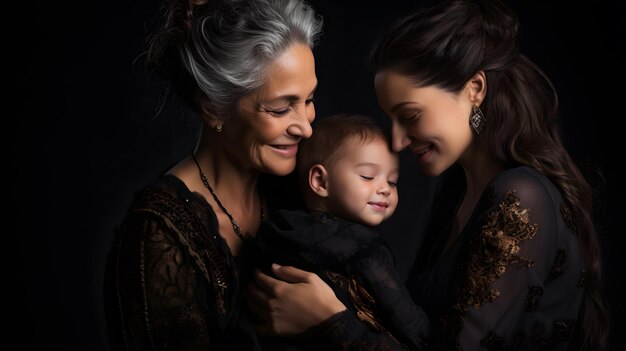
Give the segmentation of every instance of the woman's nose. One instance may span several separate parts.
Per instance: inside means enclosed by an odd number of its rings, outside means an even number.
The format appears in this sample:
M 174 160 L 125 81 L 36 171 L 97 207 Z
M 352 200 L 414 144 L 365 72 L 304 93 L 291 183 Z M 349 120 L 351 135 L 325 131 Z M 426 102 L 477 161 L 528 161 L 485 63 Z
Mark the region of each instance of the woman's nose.
M 294 114 L 293 121 L 291 125 L 287 128 L 287 132 L 291 135 L 303 138 L 309 138 L 312 134 L 312 127 L 311 125 L 315 118 L 315 109 L 313 105 L 305 105 L 301 113 Z
M 410 145 L 410 140 L 407 135 L 405 128 L 401 126 L 396 122 L 392 122 L 392 147 L 394 151 L 399 152 L 401 151 Z

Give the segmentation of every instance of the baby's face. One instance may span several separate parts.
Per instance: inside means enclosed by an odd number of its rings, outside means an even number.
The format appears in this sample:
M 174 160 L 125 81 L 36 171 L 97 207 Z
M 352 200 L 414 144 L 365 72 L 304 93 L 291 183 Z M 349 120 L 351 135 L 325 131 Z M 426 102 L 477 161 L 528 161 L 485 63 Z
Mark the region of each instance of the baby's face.
M 397 182 L 399 174 L 398 161 L 398 155 L 390 151 L 385 141 L 377 138 L 365 144 L 355 141 L 343 146 L 342 155 L 332 168 L 328 170 L 328 195 L 327 204 L 332 212 L 342 217 L 371 226 L 380 224 L 384 220 L 390 217 L 394 212 L 398 204 Z

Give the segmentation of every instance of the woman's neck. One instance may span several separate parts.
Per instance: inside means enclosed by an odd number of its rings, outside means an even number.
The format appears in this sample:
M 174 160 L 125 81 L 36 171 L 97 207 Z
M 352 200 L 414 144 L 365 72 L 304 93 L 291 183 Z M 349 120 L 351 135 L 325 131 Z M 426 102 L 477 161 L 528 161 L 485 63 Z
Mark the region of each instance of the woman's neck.
M 464 170 L 466 182 L 466 191 L 462 201 L 457 211 L 456 218 L 458 222 L 459 231 L 463 229 L 469 220 L 476 206 L 486 187 L 491 181 L 502 169 L 480 146 L 475 145 L 467 151 L 459 161 Z
M 443 255 L 456 241 L 462 232 L 469 220 L 484 190 L 489 182 L 503 169 L 490 159 L 487 154 L 475 146 L 474 148 L 468 149 L 459 161 L 464 170 L 466 181 L 466 192 L 458 208 L 452 223 L 445 247 L 441 254 Z
M 242 240 L 237 232 L 246 237 L 255 235 L 262 220 L 265 210 L 257 190 L 257 185 L 260 172 L 251 168 L 246 168 L 228 154 L 215 135 L 209 135 L 210 132 L 204 131 L 192 157 L 191 155 L 171 169 L 168 173 L 181 179 L 190 191 L 202 195 L 213 209 L 218 219 L 219 233 L 226 241 L 233 255 L 238 255 L 242 245 Z M 239 230 L 236 230 L 231 218 L 237 222 Z M 206 178 L 208 185 L 202 179 L 201 172 Z
M 225 152 L 223 145 L 216 145 L 215 138 L 208 138 L 203 134 L 194 152 L 196 158 L 203 172 L 208 179 L 210 185 L 223 203 L 227 203 L 233 206 L 238 205 L 244 208 L 253 203 L 258 204 L 258 198 L 257 185 L 260 173 L 256 170 L 242 166 Z
M 476 203 L 486 187 L 497 174 L 502 171 L 502 167 L 492 160 L 487 153 L 478 147 L 476 146 L 467 151 L 459 161 L 464 170 L 466 181 L 466 192 L 465 199 L 468 199 L 470 203 Z

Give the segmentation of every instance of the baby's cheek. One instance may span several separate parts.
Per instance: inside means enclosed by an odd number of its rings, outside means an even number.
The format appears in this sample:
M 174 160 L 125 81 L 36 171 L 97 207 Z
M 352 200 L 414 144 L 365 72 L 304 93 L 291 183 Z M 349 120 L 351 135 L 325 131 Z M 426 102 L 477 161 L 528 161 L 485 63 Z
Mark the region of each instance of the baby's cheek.
M 393 209 L 395 210 L 398 204 L 399 200 L 399 198 L 397 193 L 396 191 L 395 196 L 393 196 L 393 207 L 394 207 Z

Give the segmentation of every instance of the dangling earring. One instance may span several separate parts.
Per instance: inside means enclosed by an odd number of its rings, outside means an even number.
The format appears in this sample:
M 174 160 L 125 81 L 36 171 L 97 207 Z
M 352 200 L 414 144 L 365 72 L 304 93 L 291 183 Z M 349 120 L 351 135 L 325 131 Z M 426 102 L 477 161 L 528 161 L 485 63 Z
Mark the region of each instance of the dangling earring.
M 482 112 L 478 106 L 472 106 L 472 113 L 469 119 L 470 124 L 472 128 L 473 128 L 477 135 L 481 133 L 484 128 L 486 123 L 486 119 Z
M 222 126 L 223 128 L 222 124 L 216 124 L 215 129 L 217 133 L 220 133 L 222 130 Z

